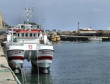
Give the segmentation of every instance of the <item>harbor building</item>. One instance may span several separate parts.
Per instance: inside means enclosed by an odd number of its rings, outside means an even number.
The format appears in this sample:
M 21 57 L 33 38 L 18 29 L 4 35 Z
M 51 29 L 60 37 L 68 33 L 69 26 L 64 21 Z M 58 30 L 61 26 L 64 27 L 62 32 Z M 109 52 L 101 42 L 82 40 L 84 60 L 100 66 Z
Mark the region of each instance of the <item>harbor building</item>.
M 3 19 L 3 17 L 1 11 L 0 14 L 0 30 L 3 29 L 9 28 L 7 27 L 9 26 Z

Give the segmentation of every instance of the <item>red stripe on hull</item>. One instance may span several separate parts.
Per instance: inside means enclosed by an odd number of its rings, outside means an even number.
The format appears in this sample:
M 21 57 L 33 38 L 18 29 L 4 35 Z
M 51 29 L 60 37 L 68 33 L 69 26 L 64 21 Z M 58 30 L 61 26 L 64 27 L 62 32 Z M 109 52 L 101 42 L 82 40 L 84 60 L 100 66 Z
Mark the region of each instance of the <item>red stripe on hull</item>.
M 51 56 L 38 56 L 38 60 L 52 60 L 54 58 Z
M 9 59 L 7 60 L 24 60 L 24 57 L 20 56 L 12 56 L 7 58 Z

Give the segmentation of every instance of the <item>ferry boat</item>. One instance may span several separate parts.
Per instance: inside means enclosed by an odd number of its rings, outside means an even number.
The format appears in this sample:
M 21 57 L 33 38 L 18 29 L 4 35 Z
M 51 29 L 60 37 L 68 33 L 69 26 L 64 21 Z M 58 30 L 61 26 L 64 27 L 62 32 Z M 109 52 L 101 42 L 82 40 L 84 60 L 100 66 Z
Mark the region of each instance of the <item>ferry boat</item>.
M 52 62 L 53 56 L 53 50 L 54 50 L 52 45 L 48 39 L 47 40 L 47 36 L 44 31 L 43 33 L 42 30 L 35 25 L 27 24 L 20 24 L 15 27 L 17 28 L 12 28 L 10 29 L 8 34 L 7 37 L 7 41 L 6 45 L 7 49 L 7 55 L 9 63 L 9 64 L 12 68 L 13 69 L 15 70 L 19 68 L 23 68 L 22 67 L 24 60 L 25 59 L 31 60 L 33 66 L 34 66 L 44 69 L 43 71 L 44 73 L 48 73 L 48 70 Z M 13 29 L 16 29 L 18 30 L 15 30 L 13 33 Z M 27 55 L 26 52 L 29 52 Z M 34 56 L 33 53 L 33 52 L 35 52 Z
M 31 61 L 32 65 L 38 68 L 39 69 L 41 68 L 44 73 L 48 73 L 49 72 L 49 68 L 52 62 L 53 56 L 53 50 L 54 50 L 52 45 L 50 41 L 48 40 L 47 35 L 43 31 L 39 25 L 35 24 L 30 24 L 29 21 L 29 14 L 26 15 L 28 15 L 27 18 L 27 22 L 24 24 L 19 24 L 8 29 L 7 40 L 6 44 L 7 54 L 8 59 L 10 67 L 16 72 L 14 73 L 19 73 L 19 72 L 23 65 L 24 61 L 24 59 L 28 59 L 26 60 Z M 30 9 L 26 9 L 27 11 L 28 14 Z

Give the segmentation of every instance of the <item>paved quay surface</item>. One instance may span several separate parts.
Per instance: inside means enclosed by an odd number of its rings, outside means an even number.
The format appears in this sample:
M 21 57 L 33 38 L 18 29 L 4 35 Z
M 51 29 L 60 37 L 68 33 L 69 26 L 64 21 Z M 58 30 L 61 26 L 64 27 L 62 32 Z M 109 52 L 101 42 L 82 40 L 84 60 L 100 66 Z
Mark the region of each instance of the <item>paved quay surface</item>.
M 0 35 L 0 41 L 2 41 L 6 39 L 6 35 Z
M 0 83 L 1 84 L 17 84 L 16 79 L 15 81 L 14 77 L 9 69 L 10 68 L 7 62 L 7 60 L 4 53 L 2 48 L 0 44 Z M 6 67 L 3 67 L 4 65 Z M 3 66 L 1 67 L 2 64 Z

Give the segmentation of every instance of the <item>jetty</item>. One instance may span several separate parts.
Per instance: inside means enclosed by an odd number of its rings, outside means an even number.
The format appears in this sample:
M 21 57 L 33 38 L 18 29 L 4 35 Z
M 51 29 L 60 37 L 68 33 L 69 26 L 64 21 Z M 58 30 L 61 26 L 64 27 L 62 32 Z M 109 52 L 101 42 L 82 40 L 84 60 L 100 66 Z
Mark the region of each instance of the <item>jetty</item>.
M 2 46 L 0 44 L 0 84 L 22 84 L 20 82 L 14 73 L 11 69 L 8 64 L 6 55 L 5 54 Z
M 60 35 L 62 41 L 110 41 L 110 37 L 105 37 L 107 36 L 103 37 L 105 36 L 81 36 L 67 35 Z
M 58 35 L 59 35 L 62 41 L 110 41 L 110 30 L 94 30 L 90 29 L 92 30 L 85 29 L 87 30 L 81 29 L 80 29 L 76 31 L 54 31 L 54 30 L 50 32 L 51 31 L 46 31 L 49 37 L 53 31 L 54 32 Z
M 64 35 L 60 35 L 62 41 L 88 41 L 89 39 L 88 38 L 90 37 L 86 36 L 76 36 Z

